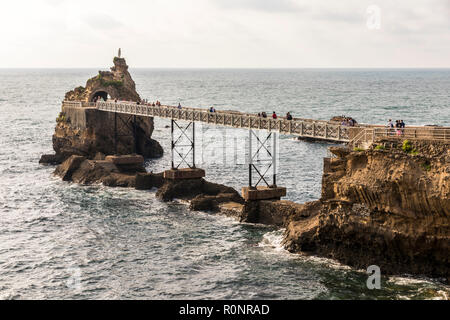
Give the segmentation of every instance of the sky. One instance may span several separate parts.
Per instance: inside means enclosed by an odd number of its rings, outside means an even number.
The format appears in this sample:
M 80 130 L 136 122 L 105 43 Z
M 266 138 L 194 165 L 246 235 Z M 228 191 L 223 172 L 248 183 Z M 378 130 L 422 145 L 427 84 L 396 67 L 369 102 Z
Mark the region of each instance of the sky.
M 346 68 L 371 68 L 450 67 L 450 0 L 339 0 L 160 0 L 2 0 L 0 15 L 0 68 L 77 68 L 108 67 L 119 46 L 130 67 L 166 68 L 170 67 L 195 68 Z

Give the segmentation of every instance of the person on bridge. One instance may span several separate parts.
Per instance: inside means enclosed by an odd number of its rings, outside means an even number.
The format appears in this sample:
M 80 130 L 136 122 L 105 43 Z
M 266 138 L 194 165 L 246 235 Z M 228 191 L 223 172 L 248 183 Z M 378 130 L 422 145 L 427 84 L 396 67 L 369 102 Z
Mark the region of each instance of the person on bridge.
M 293 118 L 291 114 L 289 113 L 291 112 L 287 112 L 286 117 L 287 120 L 293 120 Z
M 261 114 L 263 118 L 267 118 L 267 116 L 266 112 L 262 112 L 262 114 Z
M 178 109 L 182 109 L 182 107 L 180 103 L 178 105 Z
M 273 119 L 277 119 L 277 115 L 275 111 L 273 111 L 272 117 Z
M 392 120 L 393 119 L 389 119 L 387 127 L 388 135 L 392 135 L 391 134 L 393 131 L 394 126 Z

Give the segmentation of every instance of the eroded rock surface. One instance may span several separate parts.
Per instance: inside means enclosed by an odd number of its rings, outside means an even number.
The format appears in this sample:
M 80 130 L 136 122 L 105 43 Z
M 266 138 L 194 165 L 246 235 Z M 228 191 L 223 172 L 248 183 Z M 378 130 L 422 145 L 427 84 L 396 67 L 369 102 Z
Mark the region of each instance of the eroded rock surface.
M 230 187 L 209 182 L 203 179 L 191 179 L 171 180 L 169 179 L 164 181 L 164 183 L 156 194 L 158 198 L 164 201 L 170 201 L 176 198 L 179 199 L 190 200 L 190 209 L 194 210 L 209 211 L 219 211 L 219 203 L 232 202 L 243 203 L 243 199 L 236 190 Z
M 305 252 L 334 258 L 346 264 L 359 268 L 365 268 L 373 264 L 378 265 L 385 274 L 401 273 L 424 274 L 428 276 L 450 278 L 450 153 L 448 144 L 431 144 L 423 142 L 415 144 L 415 153 L 406 153 L 397 146 L 391 148 L 361 152 L 348 152 L 342 149 L 332 150 L 338 157 L 326 160 L 322 185 L 322 195 L 321 200 L 305 204 L 304 208 L 293 214 L 287 228 L 284 243 L 286 248 L 292 252 Z
M 135 158 L 134 163 L 124 162 L 126 163 L 114 163 L 111 158 L 104 160 L 89 160 L 82 156 L 73 155 L 56 168 L 55 174 L 61 177 L 66 181 L 71 181 L 85 185 L 101 183 L 107 186 L 116 187 L 136 187 L 136 175 L 145 173 L 145 169 L 143 165 L 144 161 L 143 156 L 131 156 Z M 130 156 L 124 156 L 124 160 L 129 160 Z

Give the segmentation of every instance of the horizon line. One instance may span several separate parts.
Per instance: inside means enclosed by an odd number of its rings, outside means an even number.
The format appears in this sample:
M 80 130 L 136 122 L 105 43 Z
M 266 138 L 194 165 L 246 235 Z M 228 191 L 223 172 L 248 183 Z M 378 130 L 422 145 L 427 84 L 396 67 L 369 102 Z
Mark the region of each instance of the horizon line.
M 133 67 L 129 66 L 130 69 L 450 69 L 450 66 L 426 67 L 427 66 L 421 67 L 344 67 L 340 66 L 334 67 L 328 66 L 330 67 Z M 75 69 L 89 69 L 106 68 L 104 67 L 1 67 L 0 65 L 0 69 L 4 70 L 11 69 Z M 111 67 L 105 67 L 108 69 Z

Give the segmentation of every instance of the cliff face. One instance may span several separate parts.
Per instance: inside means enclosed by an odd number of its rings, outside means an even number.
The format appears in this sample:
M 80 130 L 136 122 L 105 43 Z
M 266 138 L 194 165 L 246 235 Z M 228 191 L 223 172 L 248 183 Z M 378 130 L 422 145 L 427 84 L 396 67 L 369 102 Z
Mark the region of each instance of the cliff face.
M 135 152 L 147 158 L 161 157 L 163 151 L 159 143 L 151 138 L 154 126 L 152 117 L 136 117 L 136 123 L 131 116 L 117 114 L 116 122 L 114 113 L 103 112 L 93 108 L 70 106 L 63 106 L 59 116 L 53 137 L 53 148 L 56 155 L 45 155 L 41 157 L 40 163 L 61 163 L 72 155 L 80 155 L 92 160 L 99 153 L 106 155 L 116 154 L 116 148 L 118 155 L 130 154 Z M 91 102 L 101 99 L 114 99 L 139 102 L 140 98 L 135 88 L 135 84 L 128 71 L 125 59 L 116 57 L 111 71 L 99 72 L 99 75 L 87 81 L 86 87 L 79 87 L 66 94 L 65 100 Z M 115 123 L 117 127 L 117 145 L 115 145 Z M 136 142 L 133 137 L 133 131 L 136 131 Z
M 413 144 L 414 152 L 407 153 L 397 146 L 362 152 L 349 152 L 344 149 L 335 149 L 331 151 L 338 157 L 325 160 L 321 200 L 309 204 L 299 213 L 293 215 L 287 227 L 284 243 L 287 249 L 293 252 L 306 252 L 334 258 L 346 264 L 364 269 L 373 264 L 378 265 L 384 273 L 404 273 L 423 274 L 435 277 L 450 278 L 450 144 L 431 144 L 423 142 Z

